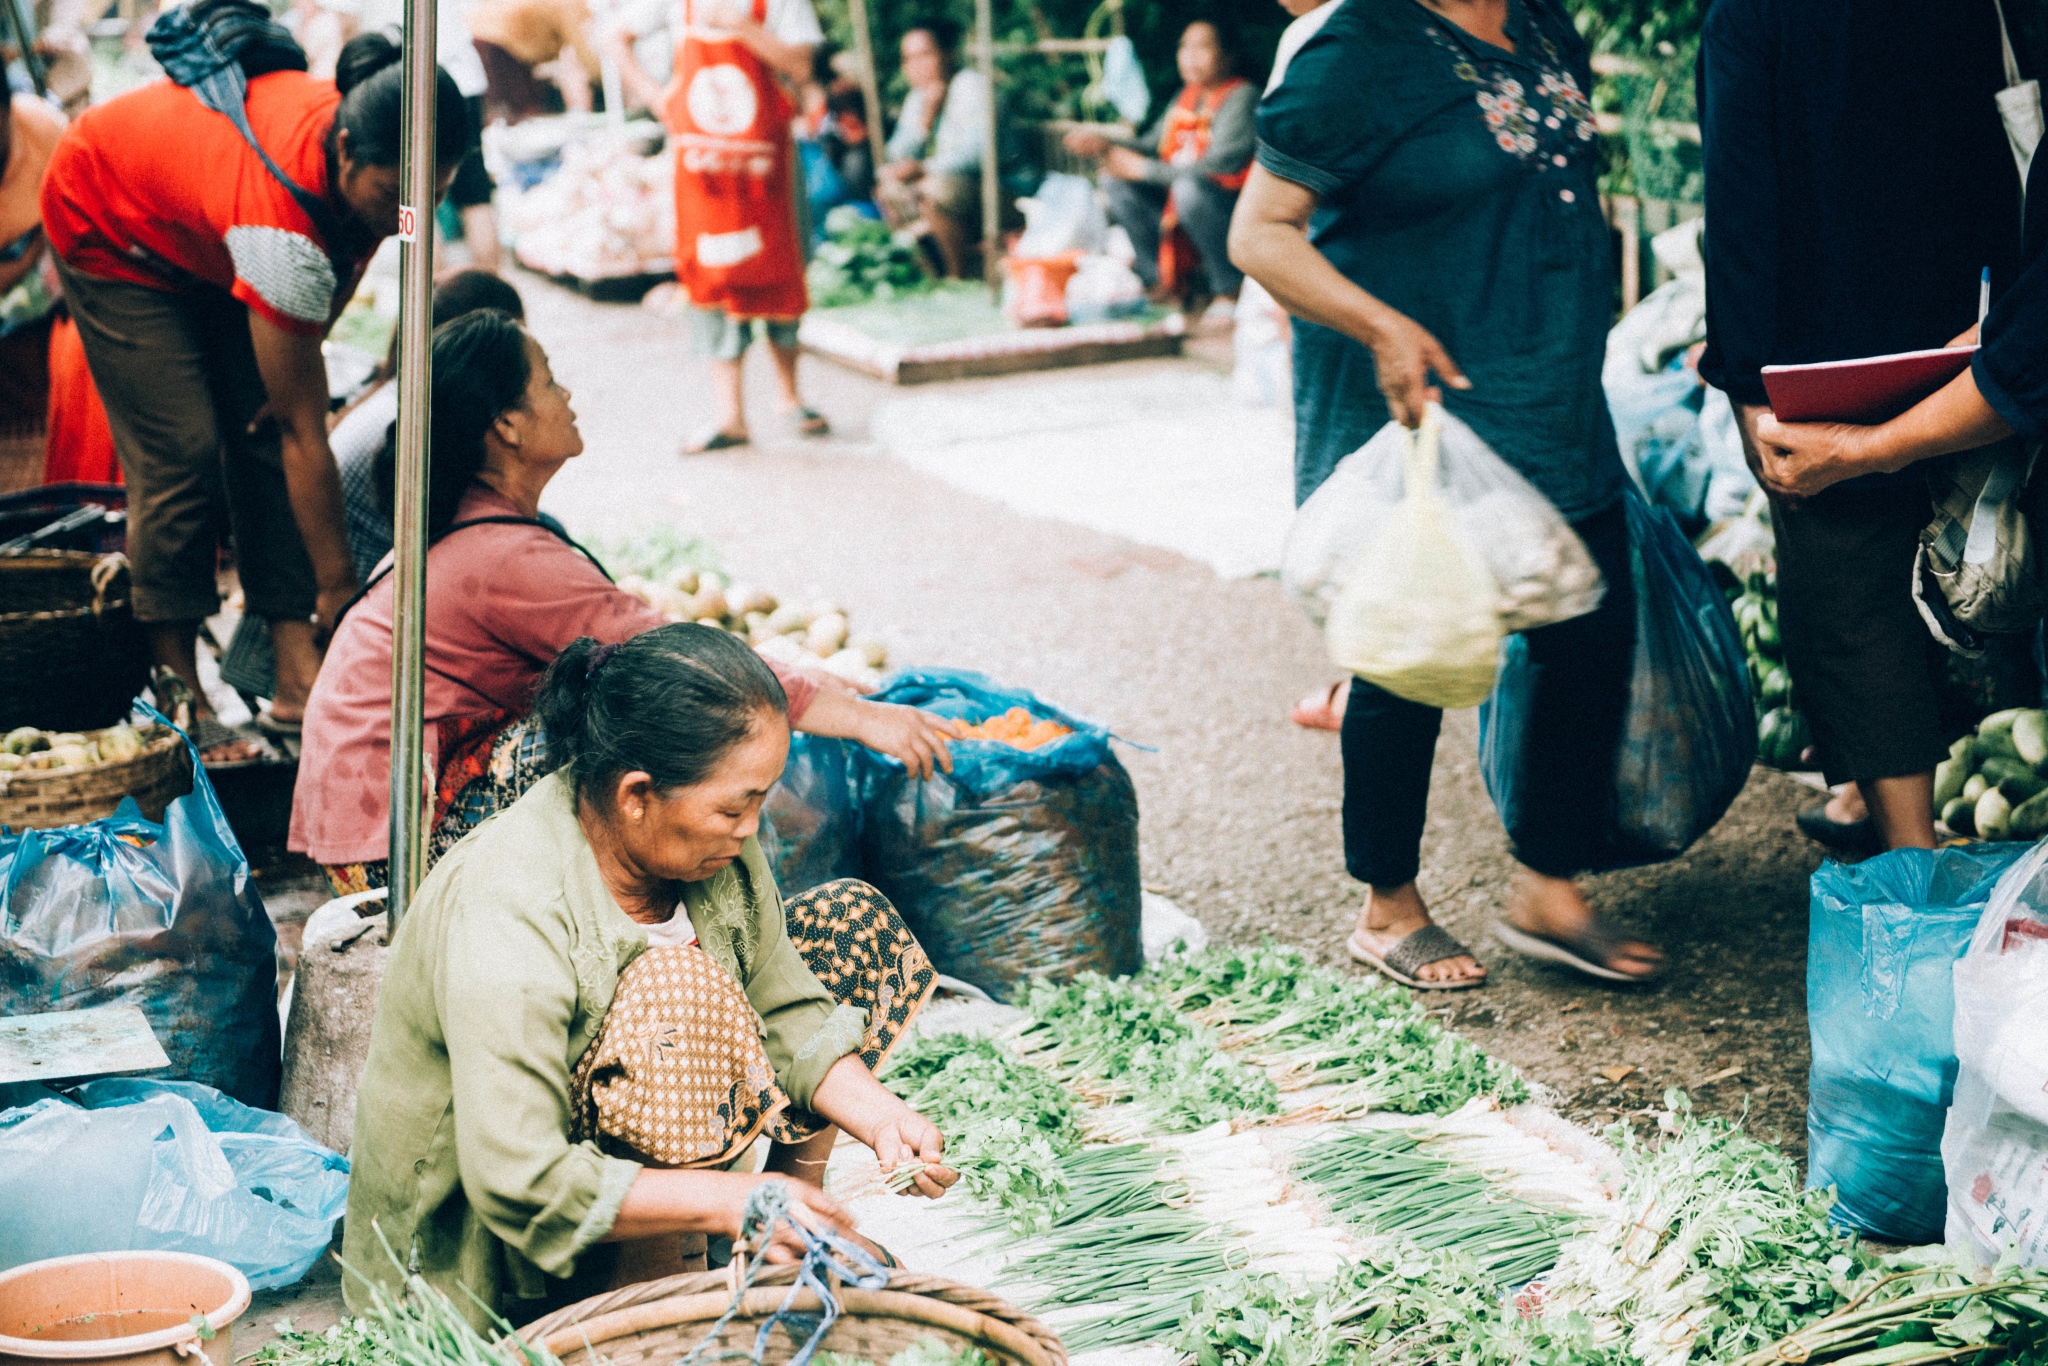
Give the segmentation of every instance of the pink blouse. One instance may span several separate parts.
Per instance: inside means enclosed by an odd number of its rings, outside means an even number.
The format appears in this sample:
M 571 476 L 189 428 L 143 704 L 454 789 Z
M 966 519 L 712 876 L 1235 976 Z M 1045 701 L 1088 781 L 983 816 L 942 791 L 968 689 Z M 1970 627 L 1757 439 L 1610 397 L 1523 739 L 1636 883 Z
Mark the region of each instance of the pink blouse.
M 590 561 L 540 526 L 494 524 L 457 531 L 430 547 L 427 561 L 425 695 L 426 772 L 438 771 L 435 721 L 493 710 L 526 711 L 546 665 L 579 635 L 615 643 L 664 624 L 664 618 L 640 599 L 612 585 Z M 388 856 L 393 581 L 387 575 L 350 610 L 336 632 L 308 703 L 288 846 L 325 865 L 381 860 Z M 457 520 L 520 514 L 508 499 L 481 484 L 473 486 L 458 508 Z M 792 723 L 806 711 L 817 685 L 770 661 L 789 698 Z

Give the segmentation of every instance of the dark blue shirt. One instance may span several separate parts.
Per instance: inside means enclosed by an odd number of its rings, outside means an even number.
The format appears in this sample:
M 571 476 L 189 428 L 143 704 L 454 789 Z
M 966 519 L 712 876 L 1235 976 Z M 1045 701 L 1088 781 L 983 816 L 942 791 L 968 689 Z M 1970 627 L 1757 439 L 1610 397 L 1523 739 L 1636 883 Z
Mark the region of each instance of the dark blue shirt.
M 1258 160 L 1268 171 L 1321 196 L 1311 240 L 1345 277 L 1433 333 L 1472 382 L 1471 390 L 1445 390 L 1445 405 L 1574 521 L 1618 500 L 1626 480 L 1599 376 L 1614 299 L 1612 250 L 1597 190 L 1598 142 L 1587 97 L 1592 81 L 1586 49 L 1567 18 L 1548 0 L 1510 0 L 1507 31 L 1514 53 L 1470 35 L 1413 0 L 1344 0 L 1260 106 Z M 1369 348 L 1335 331 L 1304 322 L 1294 329 L 1297 499 L 1305 499 L 1336 465 L 1390 419 Z
M 2018 178 L 1994 101 L 2004 79 L 1993 0 L 1716 0 L 1704 25 L 1699 84 L 1708 206 L 1705 227 L 1708 341 L 1700 375 L 1739 403 L 1767 403 L 1759 372 L 1765 364 L 1829 361 L 1943 346 L 1975 321 L 1981 270 L 1988 265 L 2000 290 L 2012 280 L 2019 238 Z
M 1982 396 L 2027 442 L 2048 441 L 2048 171 L 2048 143 L 2044 143 L 2033 158 L 2027 183 L 2025 230 L 2018 278 L 1993 307 L 1980 332 L 1980 349 L 1973 360 L 1973 374 Z

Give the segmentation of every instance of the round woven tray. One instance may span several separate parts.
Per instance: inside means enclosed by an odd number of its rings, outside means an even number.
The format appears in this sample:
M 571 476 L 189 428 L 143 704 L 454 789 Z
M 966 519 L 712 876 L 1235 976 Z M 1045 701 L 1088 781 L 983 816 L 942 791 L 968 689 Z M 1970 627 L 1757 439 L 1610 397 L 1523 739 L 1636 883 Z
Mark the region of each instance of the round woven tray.
M 926 1338 L 952 1348 L 978 1348 L 999 1366 L 1066 1366 L 1067 1356 L 1057 1336 L 1041 1322 L 989 1292 L 935 1276 L 897 1270 L 886 1289 L 871 1291 L 841 1286 L 835 1292 L 842 1311 L 820 1346 L 824 1350 L 859 1357 L 886 1366 L 892 1356 Z M 668 1277 L 588 1299 L 519 1329 L 520 1338 L 545 1348 L 567 1366 L 668 1366 L 701 1342 L 732 1301 L 732 1282 L 724 1271 Z M 797 1273 L 792 1264 L 767 1269 L 747 1293 L 739 1312 L 718 1338 L 719 1350 L 751 1351 L 759 1326 L 781 1305 Z M 764 1358 L 772 1366 L 789 1361 L 812 1328 L 785 1324 L 771 1335 Z M 822 1308 L 813 1291 L 800 1291 L 793 1309 L 815 1315 Z
M 128 565 L 125 556 L 66 551 L 38 551 L 0 558 L 0 663 L 0 731 L 29 724 L 50 731 L 77 731 L 106 727 L 123 719 L 147 677 L 148 658 L 143 635 L 130 610 Z
M 133 796 L 148 820 L 161 821 L 170 802 L 192 790 L 192 774 L 189 750 L 182 736 L 171 730 L 146 731 L 143 752 L 131 759 L 55 771 L 21 770 L 0 772 L 0 825 L 16 828 L 45 829 L 88 822 L 112 815 L 125 797 Z

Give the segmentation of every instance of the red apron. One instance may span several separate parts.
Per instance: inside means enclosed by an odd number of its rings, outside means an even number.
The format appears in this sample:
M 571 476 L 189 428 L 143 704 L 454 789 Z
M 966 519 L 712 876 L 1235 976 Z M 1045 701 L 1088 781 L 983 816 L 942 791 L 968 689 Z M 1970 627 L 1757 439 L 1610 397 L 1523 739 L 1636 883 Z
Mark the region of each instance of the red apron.
M 704 0 L 682 0 L 685 26 L 662 111 L 675 150 L 676 266 L 678 281 L 695 306 L 722 309 L 735 318 L 796 318 L 808 309 L 803 253 L 795 213 L 791 124 L 795 107 L 771 69 L 738 39 L 697 22 Z M 765 22 L 767 0 L 751 0 L 755 22 Z
M 1219 84 L 1204 88 L 1184 87 L 1163 119 L 1158 154 L 1160 160 L 1175 168 L 1196 164 L 1209 150 L 1214 116 L 1234 90 L 1247 83 L 1243 78 L 1233 77 Z M 1176 212 L 1170 198 L 1161 220 L 1160 275 L 1163 288 L 1177 293 L 1182 282 L 1193 277 L 1199 266 L 1199 255 L 1191 239 L 1179 228 Z M 1241 169 L 1231 174 L 1213 174 L 1208 177 L 1224 190 L 1240 190 L 1249 179 L 1250 161 Z

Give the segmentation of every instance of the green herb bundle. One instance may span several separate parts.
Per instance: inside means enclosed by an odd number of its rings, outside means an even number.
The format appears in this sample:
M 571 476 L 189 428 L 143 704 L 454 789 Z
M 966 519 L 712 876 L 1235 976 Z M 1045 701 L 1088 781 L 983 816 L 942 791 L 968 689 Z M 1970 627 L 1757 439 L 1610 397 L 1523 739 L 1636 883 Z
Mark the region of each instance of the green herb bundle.
M 827 308 L 861 303 L 871 299 L 899 299 L 929 292 L 936 285 L 921 257 L 914 234 L 891 230 L 885 223 L 869 218 L 846 205 L 828 212 L 824 226 L 828 238 L 816 248 L 806 274 L 814 307 Z
M 1912 1250 L 1887 1258 L 1857 1285 L 1849 1302 L 1833 1313 L 1744 1358 L 1734 1366 L 1781 1366 L 1785 1362 L 1835 1363 L 1839 1366 L 1906 1366 L 1953 1361 L 2038 1366 L 2048 1363 L 2048 1268 L 2023 1268 L 2013 1258 L 1984 1273 L 1940 1247 Z
M 1215 1029 L 1221 1047 L 1265 1070 L 1285 1090 L 1311 1085 L 1343 1085 L 1360 1106 L 1409 1113 L 1449 1113 L 1477 1096 L 1488 1095 L 1508 1104 L 1526 1098 L 1526 1088 L 1511 1068 L 1429 1018 L 1413 996 L 1378 979 L 1358 980 L 1319 967 L 1298 949 L 1266 943 L 1256 947 L 1208 951 L 1165 959 L 1151 974 L 1169 1003 Z
M 1374 1234 L 1400 1234 L 1427 1251 L 1450 1251 L 1468 1256 L 1488 1282 L 1504 1287 L 1519 1286 L 1553 1267 L 1574 1221 L 1507 1196 L 1475 1170 L 1431 1151 L 1427 1138 L 1410 1132 L 1343 1133 L 1308 1147 L 1289 1165 L 1292 1173 L 1317 1185 L 1332 1212 Z
M 1225 1119 L 1279 1112 L 1278 1090 L 1269 1078 L 1220 1050 L 1214 1033 L 1188 1017 L 1147 979 L 1113 979 L 1089 972 L 1062 986 L 1034 983 L 1027 1006 L 1033 1018 L 1017 1035 L 1018 1052 L 1039 1061 L 1099 1101 L 1128 1103 L 1132 1109 L 1110 1116 L 1113 1122 L 1171 1132 L 1193 1129 Z
M 947 1135 L 947 1161 L 961 1171 L 969 1193 L 998 1206 L 1010 1231 L 1020 1234 L 1048 1231 L 1068 1200 L 1061 1160 L 1081 1146 L 1076 1101 L 1057 1081 L 990 1040 L 961 1033 L 914 1038 L 893 1056 L 885 1081 Z
M 238 1360 L 258 1366 L 398 1366 L 398 1359 L 384 1331 L 364 1318 L 347 1318 L 318 1333 L 297 1330 L 290 1320 L 281 1320 L 275 1325 L 276 1337 L 257 1351 Z

